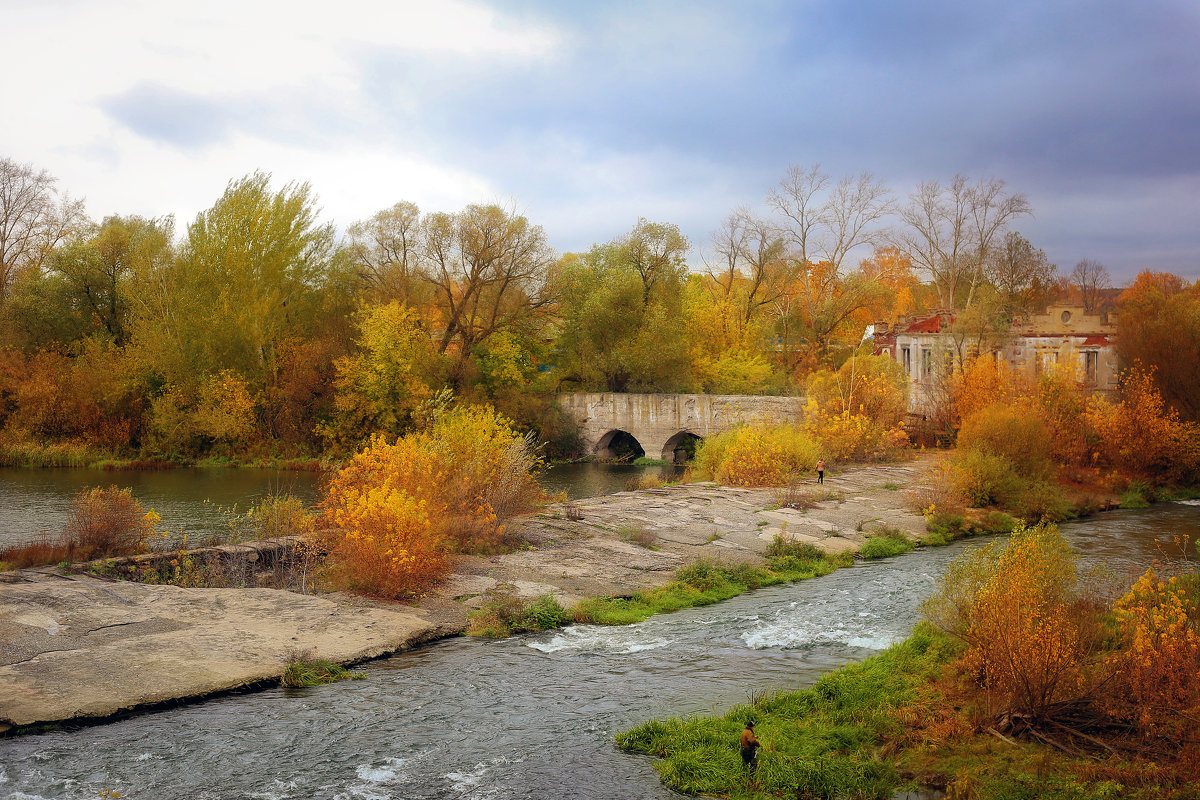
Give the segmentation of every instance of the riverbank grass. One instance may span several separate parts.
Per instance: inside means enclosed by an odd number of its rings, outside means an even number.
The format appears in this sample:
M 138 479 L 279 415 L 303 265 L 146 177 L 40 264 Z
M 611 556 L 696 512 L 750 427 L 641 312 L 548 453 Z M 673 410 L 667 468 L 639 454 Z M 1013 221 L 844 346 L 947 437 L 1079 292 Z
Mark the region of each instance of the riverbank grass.
M 937 676 L 956 651 L 951 639 L 921 625 L 909 639 L 874 657 L 827 674 L 810 689 L 766 695 L 749 704 L 737 706 L 721 717 L 690 717 L 648 722 L 615 737 L 619 747 L 659 757 L 657 768 L 664 783 L 682 792 L 735 798 L 808 797 L 886 798 L 912 780 L 905 780 L 894 764 L 880 757 L 879 746 L 901 729 L 896 707 L 915 701 L 918 688 Z M 756 723 L 755 733 L 764 745 L 752 774 L 743 768 L 738 747 L 738 736 L 748 720 Z
M 811 545 L 777 537 L 767 551 L 768 567 L 760 567 L 745 563 L 719 564 L 708 561 L 698 561 L 678 571 L 675 580 L 661 587 L 637 593 L 627 598 L 592 598 L 579 602 L 572 610 L 575 622 L 611 625 L 635 624 L 656 614 L 672 612 L 691 607 L 708 605 L 732 598 L 747 591 L 786 582 L 803 580 L 828 574 L 838 568 L 853 563 L 853 554 L 828 555 Z
M 351 672 L 335 662 L 316 658 L 309 652 L 291 655 L 281 678 L 281 685 L 288 688 L 302 688 L 322 685 L 348 679 L 358 680 L 366 677 L 365 673 Z

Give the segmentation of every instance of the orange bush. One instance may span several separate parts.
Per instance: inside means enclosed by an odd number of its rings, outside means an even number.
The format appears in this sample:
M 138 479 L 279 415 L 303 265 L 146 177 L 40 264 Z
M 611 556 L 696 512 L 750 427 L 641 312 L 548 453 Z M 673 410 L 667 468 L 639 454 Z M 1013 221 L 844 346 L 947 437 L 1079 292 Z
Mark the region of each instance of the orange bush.
M 947 568 L 941 591 L 925 604 L 925 614 L 931 621 L 968 643 L 962 662 L 1003 705 L 997 710 L 1037 717 L 1045 713 L 1051 704 L 1083 695 L 1087 682 L 1086 667 L 1097 640 L 1097 616 L 1093 608 L 1081 600 L 1077 592 L 1074 556 L 1054 525 L 1015 530 L 1007 541 L 970 551 Z
M 985 408 L 998 404 L 1011 405 L 1034 394 L 1033 387 L 1025 376 L 1013 371 L 1007 363 L 986 356 L 976 358 L 968 362 L 960 373 L 955 373 L 951 382 L 951 398 L 957 417 L 962 420 Z
M 1114 607 L 1116 625 L 1120 639 L 1120 648 L 1106 660 L 1114 668 L 1117 679 L 1108 705 L 1115 716 L 1134 720 L 1144 729 L 1152 729 L 1196 718 L 1200 710 L 1200 582 L 1195 575 L 1159 580 L 1153 570 L 1148 570 Z
M 1142 477 L 1162 481 L 1188 482 L 1200 478 L 1200 426 L 1182 421 L 1177 413 L 1167 407 L 1150 373 L 1135 371 L 1125 376 L 1121 386 L 1121 399 L 1116 405 L 1098 396 L 1089 402 L 1084 421 L 1096 432 L 1098 449 L 1095 458 L 1131 477 Z
M 78 493 L 74 498 L 72 511 L 64 528 L 64 543 L 74 551 L 74 557 L 81 559 L 133 554 L 144 550 L 149 539 L 155 535 L 155 526 L 160 519 L 154 511 L 146 512 L 128 489 L 112 486 L 106 489 L 95 488 Z
M 442 415 L 429 430 L 404 436 L 392 444 L 379 434 L 334 477 L 321 507 L 328 525 L 327 543 L 337 575 L 346 586 L 380 596 L 397 597 L 415 593 L 445 572 L 447 550 L 486 551 L 499 545 L 505 532 L 504 519 L 537 508 L 545 498 L 532 473 L 540 465 L 528 441 L 490 408 L 460 408 Z

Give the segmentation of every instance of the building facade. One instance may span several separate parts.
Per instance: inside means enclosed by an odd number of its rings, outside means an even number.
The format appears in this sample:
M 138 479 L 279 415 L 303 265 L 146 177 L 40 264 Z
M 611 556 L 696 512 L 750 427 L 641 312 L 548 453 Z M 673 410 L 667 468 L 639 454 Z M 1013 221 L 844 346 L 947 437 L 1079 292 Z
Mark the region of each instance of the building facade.
M 1031 315 L 1015 320 L 1007 330 L 973 332 L 956 326 L 953 312 L 943 311 L 911 318 L 900 317 L 894 327 L 878 322 L 872 329 L 876 354 L 888 354 L 902 366 L 910 381 L 910 412 L 924 413 L 938 404 L 946 392 L 945 378 L 964 361 L 979 356 L 988 356 L 1005 361 L 1014 371 L 1034 377 L 1050 369 L 1072 368 L 1079 382 L 1094 391 L 1110 393 L 1117 389 L 1116 312 L 1089 313 L 1081 306 L 1060 305 L 1048 308 L 1045 313 Z

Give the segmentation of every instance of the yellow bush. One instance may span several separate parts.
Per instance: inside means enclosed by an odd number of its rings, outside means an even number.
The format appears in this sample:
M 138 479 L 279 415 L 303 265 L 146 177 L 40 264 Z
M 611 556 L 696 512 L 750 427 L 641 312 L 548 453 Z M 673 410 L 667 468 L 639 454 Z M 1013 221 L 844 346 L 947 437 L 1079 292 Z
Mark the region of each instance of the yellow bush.
M 514 431 L 509 423 L 489 408 L 460 408 L 442 415 L 428 431 L 406 435 L 393 443 L 378 435 L 335 476 L 321 507 L 330 530 L 326 537 L 336 574 L 346 586 L 380 596 L 397 597 L 415 593 L 446 571 L 446 550 L 478 551 L 494 548 L 504 534 L 504 519 L 538 507 L 545 499 L 531 472 L 539 465 L 528 440 Z
M 796 481 L 802 473 L 812 470 L 820 456 L 818 446 L 797 427 L 788 425 L 774 426 L 753 424 L 739 426 L 705 440 L 697 450 L 696 461 L 698 468 L 718 482 L 735 486 L 784 486 Z
M 1195 719 L 1200 710 L 1200 581 L 1194 576 L 1161 580 L 1149 569 L 1113 608 L 1121 646 L 1106 662 L 1115 669 L 1116 679 L 1109 703 L 1110 710 L 1115 716 L 1134 720 L 1144 729 L 1173 726 Z
M 1023 403 L 1013 406 L 996 403 L 977 410 L 964 417 L 958 436 L 958 448 L 976 449 L 1006 458 L 1024 478 L 1044 478 L 1051 469 L 1049 458 L 1052 447 L 1050 434 L 1035 408 Z

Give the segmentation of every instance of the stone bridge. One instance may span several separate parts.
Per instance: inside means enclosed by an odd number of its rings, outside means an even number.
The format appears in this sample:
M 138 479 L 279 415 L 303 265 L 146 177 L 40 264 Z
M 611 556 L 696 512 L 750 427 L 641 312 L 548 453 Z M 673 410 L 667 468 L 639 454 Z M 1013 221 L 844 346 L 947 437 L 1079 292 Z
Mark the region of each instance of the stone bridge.
M 688 440 L 702 439 L 729 429 L 739 422 L 765 421 L 774 424 L 801 420 L 805 399 L 801 397 L 686 394 L 560 393 L 557 397 L 559 405 L 579 424 L 581 436 L 587 449 L 600 458 L 612 458 L 616 455 L 613 446 L 623 433 L 634 438 L 648 457 L 677 461 L 677 451 L 684 448 Z

